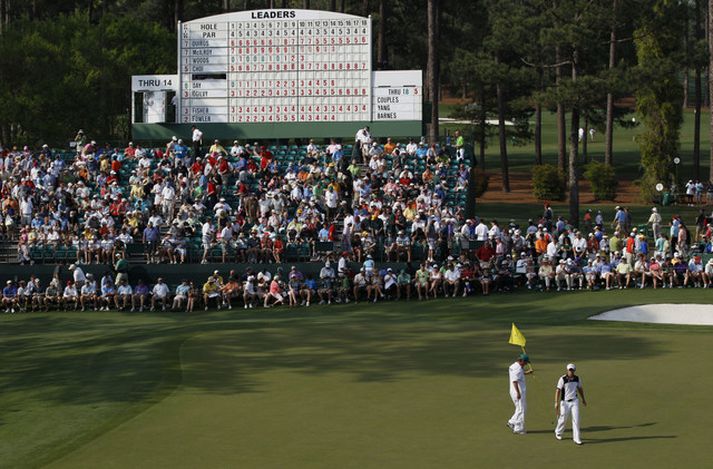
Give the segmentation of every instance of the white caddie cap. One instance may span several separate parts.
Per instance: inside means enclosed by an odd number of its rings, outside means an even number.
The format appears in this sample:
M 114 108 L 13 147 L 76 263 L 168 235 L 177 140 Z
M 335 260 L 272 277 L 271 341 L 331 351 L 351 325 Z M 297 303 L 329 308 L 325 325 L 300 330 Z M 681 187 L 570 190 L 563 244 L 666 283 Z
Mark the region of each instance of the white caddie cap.
M 576 367 L 575 364 L 571 363 L 569 363 L 566 367 L 567 371 L 568 370 L 576 371 Z

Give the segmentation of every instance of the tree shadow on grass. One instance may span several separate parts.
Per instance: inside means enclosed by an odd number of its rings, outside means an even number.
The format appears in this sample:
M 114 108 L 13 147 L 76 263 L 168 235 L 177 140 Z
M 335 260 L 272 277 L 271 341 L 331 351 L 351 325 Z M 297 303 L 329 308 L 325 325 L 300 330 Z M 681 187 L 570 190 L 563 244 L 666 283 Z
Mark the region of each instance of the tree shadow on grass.
M 522 303 L 509 299 L 492 306 L 492 313 L 473 315 L 468 308 L 486 309 L 487 305 L 434 302 L 407 305 L 391 303 L 363 309 L 345 308 L 306 310 L 274 310 L 248 314 L 234 312 L 192 316 L 172 315 L 139 316 L 135 321 L 122 315 L 60 314 L 33 315 L 4 323 L 0 335 L 0 393 L 28 393 L 40 400 L 73 404 L 92 404 L 106 402 L 133 402 L 157 398 L 179 385 L 201 392 L 224 394 L 261 391 L 257 376 L 262 372 L 287 371 L 317 376 L 329 373 L 346 373 L 356 382 L 390 382 L 426 375 L 474 378 L 502 376 L 513 354 L 502 324 L 516 317 L 502 308 L 522 308 Z M 554 328 L 545 336 L 538 330 L 539 337 L 548 347 L 536 357 L 539 362 L 557 361 L 575 342 L 581 360 L 634 359 L 657 356 L 665 351 L 657 341 L 642 337 L 623 336 L 605 331 L 590 334 L 562 335 Z M 547 317 L 548 303 L 534 303 L 527 305 L 527 314 Z

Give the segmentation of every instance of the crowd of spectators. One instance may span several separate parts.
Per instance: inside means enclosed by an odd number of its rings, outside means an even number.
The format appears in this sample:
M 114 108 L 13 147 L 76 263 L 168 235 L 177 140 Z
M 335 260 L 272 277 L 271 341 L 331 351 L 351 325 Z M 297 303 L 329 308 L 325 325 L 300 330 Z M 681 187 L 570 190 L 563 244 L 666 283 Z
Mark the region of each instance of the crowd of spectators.
M 463 203 L 470 169 L 460 139 L 444 148 L 412 140 L 406 145 L 375 141 L 366 127 L 357 132 L 354 145 L 344 147 L 334 140 L 322 147 L 311 141 L 304 148 L 278 149 L 235 142 L 226 150 L 217 139 L 204 152 L 199 129 L 194 128 L 191 147 L 175 136 L 162 148 L 145 149 L 130 142 L 124 150 L 101 147 L 78 132 L 76 151 L 68 156 L 45 147 L 38 151 L 3 150 L 0 165 L 2 176 L 3 237 L 17 239 L 20 263 L 33 262 L 32 249 L 71 247 L 75 252 L 67 282 L 59 272 L 45 288 L 37 277 L 16 283 L 8 281 L 2 295 L 6 311 L 53 308 L 142 310 L 159 308 L 192 311 L 195 306 L 223 308 L 353 302 L 467 296 L 522 288 L 548 290 L 709 287 L 713 278 L 713 260 L 702 261 L 711 250 L 712 225 L 701 209 L 693 234 L 678 215 L 664 221 L 654 206 L 646 224 L 635 226 L 627 207 L 616 207 L 614 218 L 607 220 L 601 212 L 586 211 L 581 231 L 573 228 L 546 203 L 541 217 L 529 220 L 526 226 L 464 216 Z M 217 270 L 202 286 L 187 280 L 169 287 L 162 279 L 128 279 L 127 250 L 140 245 L 147 263 L 188 263 L 192 243 L 197 243 L 200 262 L 207 263 L 217 248 L 219 260 L 278 265 L 272 270 L 232 272 L 224 279 Z M 306 258 L 320 263 L 319 275 L 304 274 L 294 267 L 285 273 L 282 266 L 290 247 L 307 246 Z M 99 280 L 83 272 L 81 266 L 94 263 L 112 266 Z M 405 267 L 392 272 L 387 262 L 405 262 Z
M 255 269 L 248 267 L 242 272 L 231 270 L 224 278 L 218 269 L 200 285 L 188 279 L 169 287 L 161 277 L 150 283 L 142 277 L 130 283 L 126 261 L 119 253 L 113 271 L 107 270 L 100 280 L 84 272 L 79 265 L 73 264 L 67 268 L 72 278 L 66 281 L 59 271 L 45 289 L 35 275 L 17 284 L 9 280 L 2 293 L 5 312 L 51 309 L 90 309 L 130 311 L 167 310 L 192 312 L 197 307 L 222 309 L 285 306 L 293 307 L 335 303 L 424 300 L 446 297 L 465 297 L 524 289 L 545 291 L 600 290 L 639 288 L 710 288 L 713 281 L 713 259 L 707 244 L 687 241 L 692 237 L 711 238 L 710 218 L 701 213 L 694 236 L 676 214 L 665 227 L 656 208 L 652 209 L 648 225 L 633 226 L 626 208 L 618 207 L 612 223 L 605 222 L 600 212 L 593 214 L 588 211 L 583 224 L 593 229 L 588 234 L 570 228 L 562 217 L 554 217 L 547 205 L 542 218 L 523 227 L 512 225 L 501 229 L 494 219 L 488 227 L 482 219 L 467 220 L 461 231 L 463 239 L 482 239 L 475 249 L 461 249 L 457 256 L 449 255 L 441 261 L 430 259 L 419 263 L 379 264 L 370 253 L 365 255 L 363 261 L 355 262 L 349 252 L 324 255 L 314 273 L 302 272 L 295 266 Z M 655 239 L 649 240 L 644 232 L 655 234 Z M 396 271 L 390 265 L 400 265 Z
M 315 258 L 318 243 L 337 243 L 331 250 L 346 251 L 356 261 L 362 261 L 366 253 L 410 257 L 404 243 L 418 243 L 434 257 L 444 257 L 449 243 L 465 222 L 462 211 L 470 171 L 460 148 L 429 146 L 423 141 L 397 144 L 388 139 L 380 145 L 365 128 L 358 131 L 354 145 L 343 146 L 333 140 L 326 146 L 311 141 L 305 147 L 271 147 L 235 142 L 226 149 L 217 139 L 210 145 L 200 145 L 201 131 L 195 128 L 191 147 L 175 136 L 162 148 L 145 149 L 131 142 L 122 150 L 87 141 L 82 131 L 76 137 L 76 153 L 53 152 L 45 145 L 40 151 L 9 149 L 1 151 L 0 172 L 3 176 L 2 190 L 3 236 L 18 239 L 18 262 L 33 263 L 48 253 L 70 250 L 69 260 L 78 264 L 111 263 L 117 253 L 127 256 L 127 249 L 140 247 L 148 263 L 183 263 L 192 261 L 282 262 L 286 252 L 293 252 L 300 246 L 304 259 Z

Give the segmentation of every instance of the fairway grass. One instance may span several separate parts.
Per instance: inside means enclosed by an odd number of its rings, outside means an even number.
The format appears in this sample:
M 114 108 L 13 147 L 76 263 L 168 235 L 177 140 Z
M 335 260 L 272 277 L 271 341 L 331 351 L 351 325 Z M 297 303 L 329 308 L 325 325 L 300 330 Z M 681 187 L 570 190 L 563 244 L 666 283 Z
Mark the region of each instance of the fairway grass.
M 121 468 L 234 467 L 246 468 L 337 467 L 552 467 L 566 458 L 576 458 L 578 467 L 677 467 L 685 459 L 687 467 L 709 467 L 708 441 L 713 437 L 707 411 L 713 379 L 705 370 L 713 357 L 710 346 L 713 327 L 612 323 L 586 320 L 590 315 L 624 306 L 646 303 L 709 303 L 709 290 L 628 291 L 545 294 L 523 293 L 458 300 L 268 310 L 178 314 L 58 313 L 1 316 L 0 457 L 3 467 Z M 573 445 L 569 431 L 562 442 L 553 438 L 553 388 L 567 362 L 577 363 L 590 406 L 582 411 L 584 447 Z M 528 436 L 511 435 L 505 424 L 513 409 L 507 390 L 507 369 L 518 349 L 507 344 L 511 320 L 522 328 L 536 373 L 528 379 Z

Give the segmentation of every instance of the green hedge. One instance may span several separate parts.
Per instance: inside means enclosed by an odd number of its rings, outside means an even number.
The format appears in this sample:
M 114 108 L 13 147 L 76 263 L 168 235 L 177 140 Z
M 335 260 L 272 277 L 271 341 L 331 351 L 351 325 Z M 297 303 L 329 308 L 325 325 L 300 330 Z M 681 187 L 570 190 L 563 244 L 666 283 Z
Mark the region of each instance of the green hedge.
M 612 166 L 599 162 L 591 162 L 586 167 L 584 175 L 591 185 L 592 191 L 596 200 L 614 200 L 617 193 L 618 182 L 614 168 Z
M 538 165 L 533 167 L 532 174 L 533 193 L 539 200 L 564 200 L 565 196 L 565 180 L 564 176 L 557 166 L 548 164 Z

